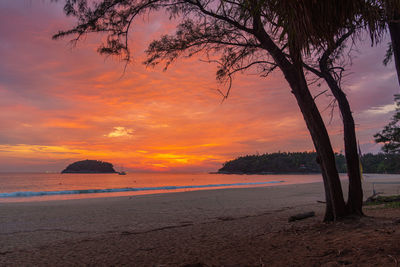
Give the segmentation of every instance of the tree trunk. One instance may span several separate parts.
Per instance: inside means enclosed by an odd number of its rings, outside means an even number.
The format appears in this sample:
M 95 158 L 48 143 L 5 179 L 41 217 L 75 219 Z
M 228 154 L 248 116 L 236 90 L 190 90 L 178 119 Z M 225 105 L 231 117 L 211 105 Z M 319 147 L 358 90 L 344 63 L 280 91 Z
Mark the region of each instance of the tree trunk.
M 329 190 L 328 191 L 326 185 L 325 187 L 325 191 L 326 207 L 325 211 L 324 220 L 326 222 L 335 220 L 333 210 L 331 198 Z M 322 167 L 320 162 L 318 159 L 318 163 L 321 167 L 321 171 L 323 178 L 324 184 L 327 183 L 328 179 L 328 178 L 325 173 L 325 170 L 322 170 Z
M 328 133 L 319 111 L 310 92 L 304 75 L 300 51 L 289 51 L 294 63 L 291 63 L 279 47 L 277 47 L 264 28 L 260 15 L 253 16 L 253 33 L 259 41 L 261 46 L 272 56 L 283 73 L 291 88 L 293 94 L 295 95 L 297 102 L 312 138 L 318 157 L 320 163 L 324 184 L 326 199 L 326 208 L 325 221 L 332 221 L 345 216 L 345 205 L 341 185 L 336 167 L 335 159 Z
M 326 81 L 338 103 L 342 118 L 344 129 L 344 137 L 345 153 L 349 183 L 348 200 L 346 206 L 347 213 L 350 214 L 363 215 L 362 209 L 363 199 L 363 193 L 361 180 L 360 165 L 356 139 L 354 119 L 353 118 L 349 103 L 344 92 L 339 87 L 337 83 L 329 72 L 327 66 L 320 65 L 320 68 L 325 80 Z
M 334 154 L 330 141 L 329 136 L 319 111 L 311 94 L 308 87 L 301 64 L 293 65 L 289 71 L 282 69 L 291 87 L 310 133 L 317 153 L 321 168 L 324 182 L 327 203 L 324 221 L 333 221 L 346 215 L 345 204 L 341 185 L 336 166 Z
M 398 81 L 400 87 L 400 21 L 399 23 L 400 17 L 400 13 L 398 12 L 394 12 L 393 17 L 388 23 L 391 39 L 395 64 L 397 72 Z

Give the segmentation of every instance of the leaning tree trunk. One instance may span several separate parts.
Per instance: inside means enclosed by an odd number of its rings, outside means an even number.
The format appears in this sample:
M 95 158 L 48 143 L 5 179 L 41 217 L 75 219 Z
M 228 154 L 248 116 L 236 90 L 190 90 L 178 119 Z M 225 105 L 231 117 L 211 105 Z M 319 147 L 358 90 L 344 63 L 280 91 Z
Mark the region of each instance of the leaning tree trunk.
M 329 136 L 320 113 L 310 92 L 303 72 L 302 65 L 299 63 L 297 67 L 295 64 L 288 74 L 283 71 L 291 87 L 311 135 L 320 163 L 324 181 L 327 204 L 324 221 L 333 221 L 346 215 L 345 204 L 341 185 L 336 166 L 334 154 L 330 141 Z
M 335 219 L 335 217 L 332 204 L 330 192 L 325 184 L 327 183 L 328 179 L 327 174 L 326 176 L 325 170 L 322 170 L 321 162 L 320 161 L 318 156 L 318 163 L 321 167 L 321 171 L 323 178 L 325 190 L 326 208 L 324 217 L 324 221 L 334 221 Z
M 301 58 L 300 56 L 292 63 L 288 60 L 282 50 L 277 47 L 264 28 L 260 16 L 255 15 L 253 18 L 253 33 L 259 41 L 261 46 L 272 56 L 283 73 L 291 88 L 293 94 L 295 95 L 297 102 L 312 138 L 318 157 L 323 175 L 326 200 L 326 208 L 325 221 L 333 221 L 346 215 L 345 206 L 341 185 L 336 167 L 334 153 L 330 141 L 329 136 L 322 118 L 318 109 L 310 92 L 304 75 Z M 297 57 L 292 55 L 301 55 L 299 51 L 290 51 L 292 58 Z
M 400 86 L 400 23 L 398 22 L 394 23 L 393 21 L 393 23 L 389 23 L 389 29 L 391 37 L 393 53 L 394 57 L 395 64 L 397 72 L 397 75 L 399 84 Z
M 393 52 L 395 64 L 397 72 L 398 81 L 400 86 L 400 20 L 400 12 L 396 12 L 396 8 L 392 8 L 392 10 L 386 12 L 390 12 L 390 16 L 393 18 L 389 18 L 388 27 L 389 25 L 389 30 L 391 38 Z
M 348 200 L 346 206 L 347 214 L 363 215 L 362 209 L 363 199 L 363 193 L 361 180 L 360 165 L 356 139 L 354 119 L 346 96 L 332 76 L 329 72 L 327 66 L 323 64 L 320 64 L 320 69 L 324 78 L 331 90 L 335 98 L 338 102 L 339 107 L 342 117 L 344 129 L 344 137 L 345 153 L 349 183 Z

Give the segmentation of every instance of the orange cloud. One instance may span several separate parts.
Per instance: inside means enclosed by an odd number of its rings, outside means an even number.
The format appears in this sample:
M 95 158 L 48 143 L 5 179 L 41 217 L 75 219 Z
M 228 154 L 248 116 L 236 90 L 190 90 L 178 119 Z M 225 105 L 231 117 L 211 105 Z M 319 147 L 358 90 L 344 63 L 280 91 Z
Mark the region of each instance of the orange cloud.
M 119 126 L 117 127 L 113 127 L 113 131 L 112 131 L 105 136 L 112 138 L 117 137 L 131 137 L 134 131 L 133 129 L 128 129 L 124 127 Z

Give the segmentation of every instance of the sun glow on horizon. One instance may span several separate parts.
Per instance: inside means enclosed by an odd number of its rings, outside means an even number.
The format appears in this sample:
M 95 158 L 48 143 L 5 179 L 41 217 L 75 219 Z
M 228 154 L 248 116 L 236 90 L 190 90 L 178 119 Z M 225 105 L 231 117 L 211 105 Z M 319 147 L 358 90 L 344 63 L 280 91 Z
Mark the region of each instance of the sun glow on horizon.
M 51 146 L 35 145 L 20 144 L 16 145 L 0 145 L 0 157 L 6 156 L 10 158 L 26 159 L 30 159 L 34 158 L 38 160 L 44 159 L 73 161 L 85 159 L 95 159 L 113 162 L 117 165 L 122 165 L 127 168 L 134 169 L 152 170 L 157 171 L 161 169 L 166 170 L 177 168 L 184 166 L 197 166 L 206 161 L 216 161 L 218 162 L 226 160 L 217 155 L 205 154 L 194 155 L 186 154 L 156 153 L 141 150 L 133 151 L 99 150 L 78 149 L 70 148 L 63 146 Z

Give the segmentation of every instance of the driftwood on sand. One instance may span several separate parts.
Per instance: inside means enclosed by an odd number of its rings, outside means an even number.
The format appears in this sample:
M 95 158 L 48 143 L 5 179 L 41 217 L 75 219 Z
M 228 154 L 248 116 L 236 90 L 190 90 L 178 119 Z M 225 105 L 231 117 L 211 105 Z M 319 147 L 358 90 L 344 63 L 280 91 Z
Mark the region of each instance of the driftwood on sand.
M 289 217 L 288 221 L 291 222 L 299 220 L 302 220 L 310 217 L 314 217 L 315 216 L 315 212 L 313 211 L 309 211 L 311 212 L 307 212 L 294 215 Z

